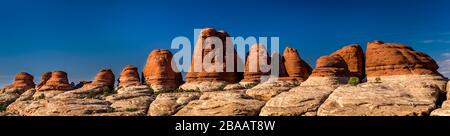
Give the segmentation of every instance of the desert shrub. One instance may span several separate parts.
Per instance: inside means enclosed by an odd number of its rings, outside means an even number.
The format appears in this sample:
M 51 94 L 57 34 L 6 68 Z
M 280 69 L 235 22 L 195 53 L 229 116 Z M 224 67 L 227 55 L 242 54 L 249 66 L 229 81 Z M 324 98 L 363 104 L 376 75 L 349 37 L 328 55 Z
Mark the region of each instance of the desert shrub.
M 359 78 L 357 77 L 350 77 L 348 81 L 348 84 L 355 86 L 360 83 Z
M 137 108 L 126 108 L 125 111 L 130 112 L 134 112 L 138 110 Z
M 375 83 L 381 83 L 381 79 L 382 78 L 379 77 L 375 78 Z
M 95 96 L 95 92 L 94 91 L 90 91 L 86 96 L 88 98 L 94 98 Z
M 7 105 L 3 103 L 0 103 L 0 111 L 5 111 L 7 107 Z

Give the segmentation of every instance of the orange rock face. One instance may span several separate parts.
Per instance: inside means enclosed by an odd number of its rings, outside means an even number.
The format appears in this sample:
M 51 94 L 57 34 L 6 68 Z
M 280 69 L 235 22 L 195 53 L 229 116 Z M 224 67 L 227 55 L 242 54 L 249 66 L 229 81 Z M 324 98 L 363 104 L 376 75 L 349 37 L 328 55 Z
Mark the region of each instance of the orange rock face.
M 337 51 L 331 54 L 331 56 L 341 56 L 342 58 L 345 62 L 347 64 L 350 76 L 357 77 L 361 80 L 365 77 L 365 66 L 364 54 L 362 49 L 359 45 L 355 44 L 353 44 L 344 47 Z
M 102 69 L 96 76 L 94 80 L 90 85 L 92 86 L 90 87 L 98 88 L 107 86 L 108 87 L 111 89 L 115 88 L 114 87 L 115 79 L 115 77 L 111 69 Z
M 32 75 L 24 72 L 22 72 L 15 75 L 15 81 L 10 85 L 5 88 L 9 88 L 16 89 L 21 89 L 26 90 L 31 89 L 35 87 L 34 78 Z
M 284 51 L 283 57 L 284 59 L 284 64 L 287 74 L 288 77 L 292 78 L 301 82 L 301 81 L 305 81 L 310 75 L 312 71 L 312 69 L 307 63 L 302 60 L 296 49 L 291 48 L 287 47 Z
M 413 50 L 412 48 L 405 45 L 393 43 L 386 43 L 379 41 L 374 41 L 368 43 L 366 54 L 366 72 L 368 77 L 384 76 L 397 75 L 406 75 L 410 74 L 419 75 L 440 75 L 437 71 L 438 67 L 437 63 L 429 56 L 427 54 Z
M 261 72 L 261 68 L 260 70 L 261 65 L 270 65 L 271 61 L 267 51 L 264 46 L 260 45 L 253 45 L 250 50 L 246 57 L 246 62 L 244 72 L 244 79 L 240 81 L 243 82 L 260 82 L 261 80 L 261 76 L 266 76 L 270 75 L 270 71 Z
M 234 49 L 233 45 L 226 45 L 227 37 L 229 37 L 228 33 L 222 31 L 218 31 L 213 28 L 204 28 L 201 32 L 194 50 L 191 66 L 189 71 L 186 76 L 186 82 L 211 81 L 225 81 L 229 83 L 235 83 L 239 82 L 242 78 L 242 73 L 237 71 L 237 64 L 242 61 L 239 61 L 236 51 Z M 215 37 L 219 38 L 224 46 L 223 49 L 223 64 L 220 64 L 221 68 L 223 68 L 223 72 L 219 72 L 215 71 L 215 67 L 209 67 L 203 65 L 203 60 L 209 53 L 215 49 L 214 42 L 206 41 L 208 37 Z M 234 72 L 226 72 L 226 65 L 227 61 L 233 61 L 234 67 Z M 226 51 L 229 48 L 233 48 L 234 54 L 227 54 Z M 227 55 L 234 55 L 234 60 L 227 60 Z M 209 63 L 213 64 L 219 63 L 215 58 Z M 195 62 L 196 58 L 202 62 Z M 195 67 L 199 67 L 196 71 Z M 212 46 L 205 46 L 210 45 Z
M 119 87 L 124 87 L 133 86 L 142 85 L 140 79 L 138 71 L 138 68 L 131 65 L 127 65 L 122 71 L 118 80 L 119 82 Z
M 163 49 L 156 49 L 151 52 L 151 53 L 148 58 L 145 66 L 143 72 L 144 82 L 149 85 L 154 86 L 159 86 L 165 90 L 169 90 L 176 89 L 182 82 L 182 77 L 180 72 L 177 72 L 172 69 L 172 65 L 176 65 L 175 64 L 172 60 L 172 54 L 170 51 Z
M 48 78 L 48 80 L 43 80 L 43 84 L 39 89 L 38 87 L 38 91 L 57 90 L 63 90 L 61 91 L 71 90 L 74 88 L 73 86 L 69 84 L 69 79 L 68 81 L 67 73 L 62 71 L 52 71 L 51 74 L 50 78 Z M 47 79 L 48 76 L 48 75 L 46 72 L 41 79 Z
M 41 77 L 41 82 L 38 84 L 37 89 L 38 89 L 45 85 L 46 83 L 50 78 L 52 74 L 52 72 L 45 72 L 47 73 L 43 73 Z
M 324 77 L 328 76 L 339 77 L 345 77 L 349 76 L 349 71 L 347 67 L 348 67 L 344 60 L 339 56 L 323 56 L 319 58 L 316 63 L 316 67 L 313 71 L 311 76 L 316 77 Z

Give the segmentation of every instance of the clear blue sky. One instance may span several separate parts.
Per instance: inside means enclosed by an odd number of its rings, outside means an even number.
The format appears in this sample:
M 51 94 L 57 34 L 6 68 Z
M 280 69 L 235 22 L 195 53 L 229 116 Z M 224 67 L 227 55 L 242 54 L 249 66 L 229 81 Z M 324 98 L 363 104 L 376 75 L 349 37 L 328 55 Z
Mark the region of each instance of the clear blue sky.
M 365 43 L 376 39 L 388 42 L 397 42 L 407 44 L 418 50 L 425 52 L 441 63 L 441 71 L 449 71 L 450 61 L 450 1 L 446 0 L 439 1 L 429 0 L 416 1 L 412 0 L 370 0 L 340 1 L 334 0 L 284 1 L 277 0 L 269 1 L 199 1 L 166 0 L 158 2 L 153 1 L 121 0 L 0 0 L 0 85 L 12 82 L 15 73 L 25 71 L 34 75 L 39 80 L 41 73 L 58 69 L 68 72 L 70 80 L 76 82 L 80 80 L 91 80 L 101 68 L 112 68 L 117 76 L 125 64 L 132 64 L 142 69 L 148 55 L 154 48 L 169 48 L 172 39 L 177 36 L 188 36 L 192 38 L 194 28 L 213 27 L 227 31 L 233 36 L 278 36 L 282 45 L 288 44 L 293 47 L 298 49 L 301 55 L 313 67 L 318 56 L 327 55 L 345 45 L 355 43 L 360 44 L 365 48 Z

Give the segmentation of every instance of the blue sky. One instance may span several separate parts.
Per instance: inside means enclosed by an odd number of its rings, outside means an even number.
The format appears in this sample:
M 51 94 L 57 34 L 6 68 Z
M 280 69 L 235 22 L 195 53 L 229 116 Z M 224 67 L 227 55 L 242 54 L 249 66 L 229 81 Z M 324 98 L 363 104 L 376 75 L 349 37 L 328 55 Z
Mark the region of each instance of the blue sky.
M 298 49 L 303 59 L 313 66 L 318 56 L 327 55 L 345 45 L 355 43 L 360 44 L 365 48 L 367 42 L 374 40 L 380 40 L 407 44 L 418 50 L 431 55 L 441 66 L 440 71 L 450 76 L 450 0 L 424 0 L 345 0 L 339 1 L 333 0 L 285 1 L 281 0 L 265 1 L 223 1 L 187 1 L 167 0 L 161 1 L 117 0 L 0 0 L 0 85 L 11 83 L 15 73 L 25 71 L 34 75 L 39 80 L 41 73 L 54 70 L 63 70 L 69 73 L 70 80 L 76 82 L 80 80 L 91 80 L 101 68 L 112 68 L 117 76 L 125 64 L 132 64 L 142 69 L 148 55 L 154 48 L 169 48 L 173 38 L 177 36 L 187 36 L 193 39 L 193 28 L 213 27 L 227 31 L 233 36 L 278 36 L 283 48 L 285 44 Z

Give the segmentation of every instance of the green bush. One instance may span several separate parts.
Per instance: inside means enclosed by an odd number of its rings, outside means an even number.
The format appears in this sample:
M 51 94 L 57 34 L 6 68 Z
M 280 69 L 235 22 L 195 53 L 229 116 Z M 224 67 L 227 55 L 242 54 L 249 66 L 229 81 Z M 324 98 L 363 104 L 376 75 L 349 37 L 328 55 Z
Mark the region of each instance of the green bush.
M 90 91 L 87 95 L 86 97 L 89 98 L 94 98 L 95 94 L 95 92 L 94 91 Z
M 360 83 L 359 78 L 357 77 L 350 77 L 348 81 L 348 84 L 355 86 Z
M 0 111 L 5 111 L 7 107 L 7 105 L 3 103 L 0 103 Z
M 126 108 L 125 111 L 130 112 L 134 112 L 138 110 L 137 108 Z

